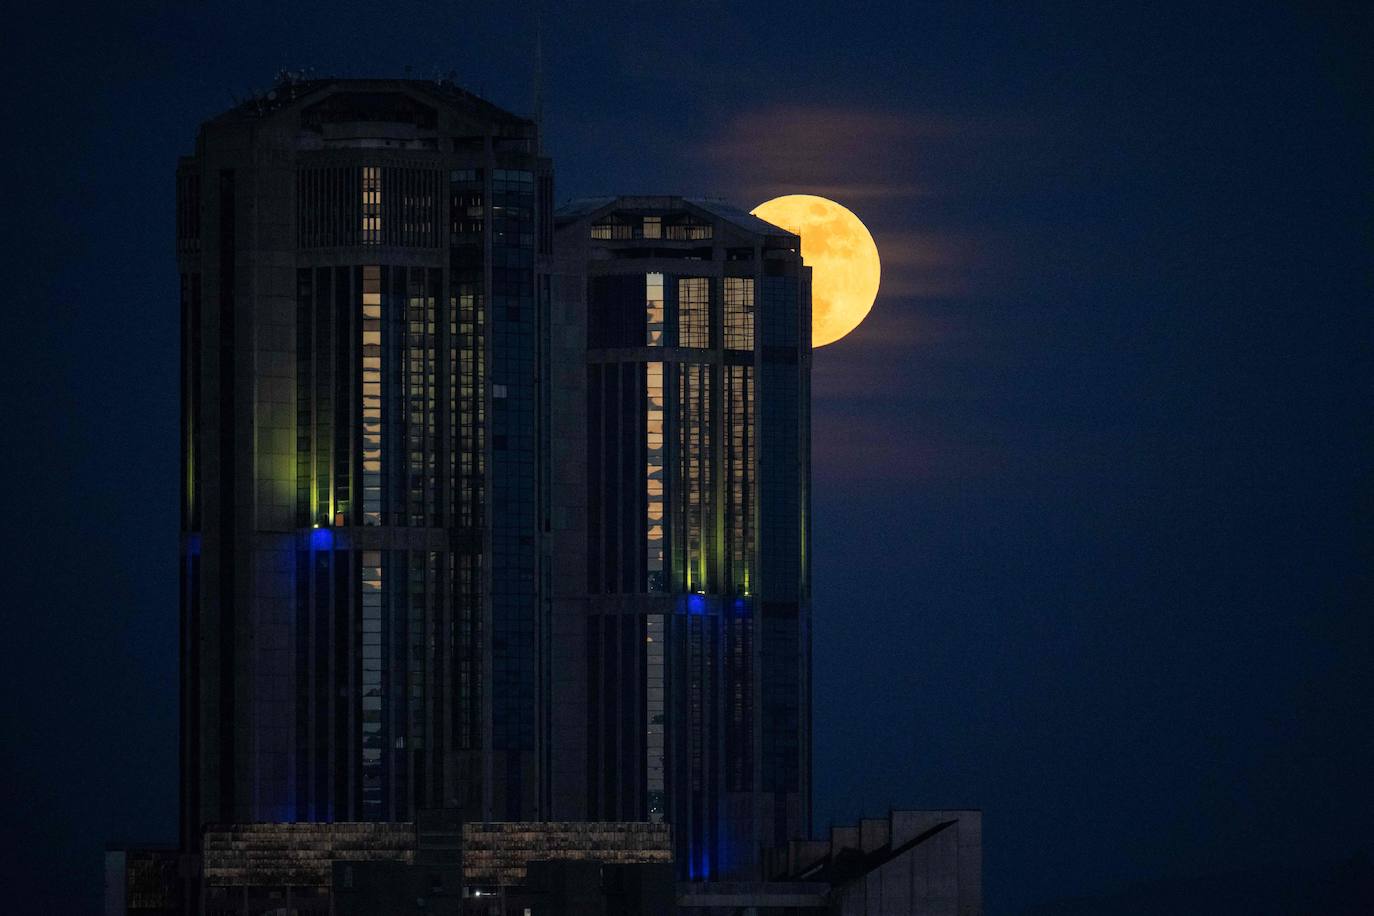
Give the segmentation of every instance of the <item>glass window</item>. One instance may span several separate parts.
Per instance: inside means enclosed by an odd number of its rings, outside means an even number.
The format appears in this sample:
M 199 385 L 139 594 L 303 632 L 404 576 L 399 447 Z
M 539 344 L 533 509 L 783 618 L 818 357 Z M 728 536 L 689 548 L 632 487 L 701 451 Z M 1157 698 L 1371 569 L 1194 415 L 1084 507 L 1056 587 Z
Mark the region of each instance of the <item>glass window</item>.
M 597 240 L 621 240 L 633 238 L 631 225 L 626 223 L 610 221 L 592 225 L 591 230 L 591 238 Z
M 663 391 L 664 367 L 663 362 L 648 362 L 646 374 L 646 497 L 647 516 L 646 523 L 647 591 L 661 592 L 666 590 L 664 545 L 665 505 L 664 498 L 664 395 Z
M 708 562 L 711 549 L 710 503 L 714 494 L 711 406 L 713 400 L 711 367 L 706 364 L 677 364 L 677 407 L 675 493 L 680 494 L 675 511 L 674 552 L 674 574 L 688 591 L 706 593 L 713 587 L 712 570 Z
M 646 729 L 647 763 L 647 805 L 649 821 L 662 822 L 666 813 L 665 746 L 665 635 L 664 616 L 660 614 L 648 614 L 646 622 L 646 668 L 647 678 Z
M 755 285 L 753 278 L 728 277 L 724 278 L 724 325 L 725 347 L 731 349 L 752 350 L 754 346 Z
M 679 347 L 705 348 L 710 346 L 709 323 L 710 304 L 708 279 L 701 277 L 685 277 L 678 280 L 678 311 Z
M 382 456 L 382 361 L 381 330 L 382 320 L 381 267 L 367 265 L 363 270 L 362 311 L 362 427 L 363 512 L 365 525 L 381 525 Z
M 751 595 L 751 573 L 754 566 L 754 502 L 753 485 L 756 475 L 756 448 L 753 367 L 733 365 L 724 367 L 728 420 L 725 436 L 726 454 L 727 538 L 727 559 L 730 567 L 729 584 L 736 595 Z
M 697 223 L 689 219 L 685 219 L 674 224 L 667 226 L 665 232 L 665 237 L 670 240 L 709 240 L 713 238 L 712 225 Z
M 662 346 L 664 342 L 664 277 L 662 273 L 648 273 L 646 277 L 646 345 L 651 346 Z
M 361 240 L 363 244 L 379 244 L 381 237 L 381 182 L 380 167 L 363 167 L 361 182 L 362 212 Z
M 361 576 L 361 647 L 362 659 L 361 670 L 362 692 L 360 700 L 361 740 L 362 801 L 365 816 L 378 819 L 383 807 L 382 752 L 385 742 L 382 711 L 384 686 L 384 663 L 381 642 L 381 631 L 383 612 L 382 556 L 380 551 L 364 551 L 362 555 Z

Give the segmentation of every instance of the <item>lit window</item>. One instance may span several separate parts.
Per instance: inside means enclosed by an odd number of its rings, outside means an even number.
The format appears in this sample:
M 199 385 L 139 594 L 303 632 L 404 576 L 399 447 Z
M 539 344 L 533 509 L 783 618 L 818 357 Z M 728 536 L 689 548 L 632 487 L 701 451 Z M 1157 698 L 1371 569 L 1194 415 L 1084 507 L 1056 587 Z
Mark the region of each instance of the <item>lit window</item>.
M 643 219 L 643 238 L 648 239 L 658 239 L 662 238 L 662 219 L 658 216 L 645 216 Z
M 381 239 L 381 180 L 379 167 L 362 167 L 361 199 L 362 211 L 361 240 L 363 244 L 379 244 Z
M 625 221 L 625 217 L 617 216 L 611 216 L 604 222 L 592 225 L 590 230 L 592 239 L 601 240 L 622 240 L 634 238 L 633 230 L 634 226 Z
M 665 497 L 664 487 L 665 473 L 664 448 L 664 364 L 660 362 L 648 362 L 646 368 L 646 469 L 647 591 L 661 592 L 666 590 L 664 549 Z
M 648 273 L 646 277 L 646 345 L 651 346 L 662 346 L 664 342 L 664 278 L 662 273 Z
M 713 238 L 712 225 L 697 223 L 688 219 L 666 226 L 665 237 L 670 240 L 709 240 Z
M 381 326 L 382 322 L 381 267 L 367 265 L 363 270 L 362 315 L 362 439 L 363 509 L 365 525 L 381 525 L 382 453 L 382 365 Z

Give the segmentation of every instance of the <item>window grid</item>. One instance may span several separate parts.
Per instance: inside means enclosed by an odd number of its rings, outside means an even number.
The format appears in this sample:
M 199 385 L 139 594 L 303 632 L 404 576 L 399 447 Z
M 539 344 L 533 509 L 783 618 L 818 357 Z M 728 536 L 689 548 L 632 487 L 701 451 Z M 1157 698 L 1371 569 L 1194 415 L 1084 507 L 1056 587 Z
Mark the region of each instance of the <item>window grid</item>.
M 754 550 L 754 482 L 756 475 L 756 448 L 753 370 L 751 366 L 727 366 L 726 374 L 728 410 L 726 466 L 730 583 L 735 594 L 746 596 L 751 594 L 753 584 L 751 578 L 755 565 Z
M 645 302 L 646 316 L 646 345 L 651 346 L 662 346 L 664 342 L 665 308 L 664 301 L 664 275 L 660 273 L 648 273 L 646 277 Z
M 665 657 L 665 623 L 663 614 L 648 614 L 646 622 L 646 665 L 647 685 L 646 689 L 647 811 L 650 822 L 662 822 L 666 812 L 665 731 L 666 674 Z
M 646 549 L 647 581 L 646 586 L 649 593 L 666 591 L 664 541 L 665 509 L 664 403 L 663 380 L 664 364 L 660 362 L 648 362 L 646 372 L 646 490 L 647 540 Z
M 678 279 L 678 318 L 679 346 L 691 348 L 705 348 L 710 346 L 710 308 L 709 279 L 704 277 L 684 277 Z
M 430 281 L 429 272 L 422 268 L 411 268 L 409 272 L 406 308 L 408 323 L 406 338 L 406 394 L 408 402 L 406 419 L 409 475 L 408 498 L 408 524 L 415 526 L 438 525 L 437 494 L 437 451 L 435 447 L 435 421 L 437 410 L 437 396 L 435 352 L 435 295 L 437 284 Z
M 383 435 L 382 406 L 382 321 L 381 270 L 379 266 L 365 266 L 363 271 L 362 314 L 362 429 L 363 509 L 365 525 L 380 525 L 382 509 L 382 441 Z
M 754 278 L 726 277 L 724 281 L 724 329 L 725 345 L 726 349 L 753 350 L 754 345 L 755 289 Z
M 383 719 L 383 589 L 382 555 L 380 551 L 363 551 L 360 575 L 361 583 L 361 668 L 362 690 L 360 699 L 362 799 L 364 819 L 380 819 L 383 814 L 383 778 L 382 751 L 385 746 Z
M 713 488 L 711 454 L 711 366 L 704 364 L 678 364 L 678 453 L 680 457 L 682 506 L 681 519 L 675 539 L 675 552 L 681 551 L 684 586 L 687 591 L 707 593 L 712 587 L 712 569 L 708 561 L 709 549 L 710 502 Z
M 381 214 L 382 196 L 380 169 L 374 166 L 368 166 L 361 169 L 361 243 L 365 245 L 380 244 L 382 220 Z

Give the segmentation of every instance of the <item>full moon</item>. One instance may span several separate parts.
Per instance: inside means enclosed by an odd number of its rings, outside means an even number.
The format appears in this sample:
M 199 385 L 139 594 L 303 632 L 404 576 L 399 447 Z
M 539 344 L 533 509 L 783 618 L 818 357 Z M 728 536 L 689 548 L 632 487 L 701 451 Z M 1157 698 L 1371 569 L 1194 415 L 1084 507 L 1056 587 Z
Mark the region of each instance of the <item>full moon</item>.
M 880 283 L 880 261 L 876 245 L 869 231 L 854 213 L 836 202 L 819 196 L 796 194 L 777 197 L 756 207 L 751 214 L 800 236 L 803 263 L 812 268 L 812 346 L 819 347 L 835 342 L 848 334 L 860 324 L 872 308 Z

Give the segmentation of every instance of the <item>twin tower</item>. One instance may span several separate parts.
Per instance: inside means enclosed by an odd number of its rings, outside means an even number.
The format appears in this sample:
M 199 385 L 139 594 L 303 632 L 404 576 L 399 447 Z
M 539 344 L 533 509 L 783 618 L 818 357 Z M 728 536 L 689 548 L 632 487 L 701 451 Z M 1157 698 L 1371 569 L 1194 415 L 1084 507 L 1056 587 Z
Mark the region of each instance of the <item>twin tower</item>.
M 679 880 L 755 877 L 764 851 L 811 833 L 809 291 L 797 236 L 712 199 L 611 196 L 554 206 L 552 162 L 540 154 L 536 126 L 450 84 L 400 79 L 293 82 L 207 122 L 177 172 L 177 241 L 182 313 L 181 699 L 182 845 L 194 851 L 208 824 L 414 820 L 418 811 L 449 808 L 465 821 L 662 821 L 670 825 Z

